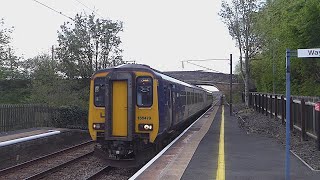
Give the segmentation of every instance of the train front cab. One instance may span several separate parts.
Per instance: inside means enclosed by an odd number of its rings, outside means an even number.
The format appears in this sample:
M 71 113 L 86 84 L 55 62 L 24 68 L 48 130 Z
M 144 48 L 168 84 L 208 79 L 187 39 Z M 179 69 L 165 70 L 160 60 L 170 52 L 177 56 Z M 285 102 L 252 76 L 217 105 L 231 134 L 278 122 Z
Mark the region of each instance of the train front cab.
M 141 160 L 148 157 L 143 152 L 150 152 L 152 145 L 157 136 L 159 125 L 158 100 L 157 97 L 157 86 L 158 82 L 152 73 L 143 71 L 123 71 L 120 70 L 107 72 L 98 73 L 92 78 L 90 92 L 89 119 L 89 127 L 91 138 L 99 143 L 95 149 L 96 154 L 101 157 L 114 166 L 134 166 L 139 163 L 135 160 Z

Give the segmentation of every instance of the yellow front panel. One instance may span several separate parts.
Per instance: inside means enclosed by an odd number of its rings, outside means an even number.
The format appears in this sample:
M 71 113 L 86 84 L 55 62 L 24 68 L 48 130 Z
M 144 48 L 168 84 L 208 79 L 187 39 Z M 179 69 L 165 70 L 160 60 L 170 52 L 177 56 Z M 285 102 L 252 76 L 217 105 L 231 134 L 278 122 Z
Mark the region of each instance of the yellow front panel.
M 135 106 L 136 113 L 135 122 L 135 132 L 138 133 L 149 133 L 149 137 L 150 137 L 149 141 L 152 142 L 154 142 L 158 134 L 159 126 L 159 117 L 158 104 L 158 100 L 157 89 L 158 83 L 157 79 L 154 78 L 152 74 L 145 72 L 135 72 L 136 76 L 136 77 L 143 76 L 149 76 L 153 78 L 153 103 L 151 107 L 141 107 Z M 138 126 L 138 124 L 152 124 L 153 126 L 153 131 L 149 132 L 141 131 L 139 131 Z
M 128 96 L 127 87 L 127 81 L 113 81 L 112 100 L 112 135 L 115 136 L 127 136 L 127 122 L 128 124 L 127 116 L 127 112 L 128 108 L 127 101 Z
M 96 134 L 97 132 L 98 131 L 102 132 L 103 130 L 94 130 L 93 127 L 93 123 L 104 123 L 105 121 L 105 108 L 103 107 L 98 107 L 94 106 L 94 79 L 98 77 L 104 77 L 108 74 L 107 72 L 103 72 L 103 73 L 96 74 L 92 79 L 90 83 L 90 94 L 88 118 L 88 128 L 91 136 L 93 140 L 96 140 L 97 138 Z

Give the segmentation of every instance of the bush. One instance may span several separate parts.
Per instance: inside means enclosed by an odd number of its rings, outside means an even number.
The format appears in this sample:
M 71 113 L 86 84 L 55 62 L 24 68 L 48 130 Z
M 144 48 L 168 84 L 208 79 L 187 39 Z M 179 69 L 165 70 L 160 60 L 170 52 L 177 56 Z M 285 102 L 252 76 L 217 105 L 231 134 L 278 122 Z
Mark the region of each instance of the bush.
M 88 129 L 87 124 L 87 120 L 88 114 L 87 110 L 81 109 L 80 107 L 76 106 L 62 106 L 58 108 L 57 108 L 55 112 L 55 114 L 52 121 L 54 126 L 56 127 L 63 128 L 69 128 L 84 129 Z

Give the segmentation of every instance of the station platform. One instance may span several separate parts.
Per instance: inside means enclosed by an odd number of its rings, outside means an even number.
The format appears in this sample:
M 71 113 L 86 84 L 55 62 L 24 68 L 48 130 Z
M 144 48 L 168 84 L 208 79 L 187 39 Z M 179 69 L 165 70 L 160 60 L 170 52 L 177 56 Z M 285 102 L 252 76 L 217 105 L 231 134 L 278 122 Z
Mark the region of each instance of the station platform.
M 52 153 L 79 143 L 91 140 L 88 131 L 79 130 L 73 129 L 69 129 L 46 127 L 42 127 L 40 128 L 33 128 L 14 131 L 0 133 L 0 169 L 3 169 L 44 155 Z
M 178 140 L 166 151 L 151 164 L 147 165 L 139 172 L 133 176 L 136 179 L 163 179 L 167 180 L 184 179 L 188 180 L 193 179 L 204 180 L 208 179 L 255 180 L 270 180 L 285 179 L 285 148 L 272 139 L 256 134 L 248 134 L 238 127 L 238 121 L 237 117 L 229 116 L 229 109 L 223 106 L 215 106 L 210 109 Z M 296 157 L 291 154 L 291 166 L 290 175 L 291 179 L 312 180 L 320 180 L 320 172 L 316 172 L 311 170 Z
M 51 134 L 56 134 L 60 133 L 60 131 L 64 131 L 64 129 L 50 128 L 31 128 L 29 129 L 19 130 L 15 131 L 5 132 L 0 133 L 0 143 L 14 140 L 21 139 L 29 137 L 37 136 L 38 135 L 45 134 L 52 132 L 56 132 Z

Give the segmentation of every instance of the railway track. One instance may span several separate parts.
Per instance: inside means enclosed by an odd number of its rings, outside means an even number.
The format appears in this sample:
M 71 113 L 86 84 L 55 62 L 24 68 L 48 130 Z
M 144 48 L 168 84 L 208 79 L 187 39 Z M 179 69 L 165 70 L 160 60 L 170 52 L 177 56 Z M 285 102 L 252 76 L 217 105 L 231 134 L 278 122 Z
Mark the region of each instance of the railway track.
M 87 178 L 86 180 L 92 180 L 97 179 L 102 175 L 105 173 L 106 173 L 111 170 L 112 170 L 112 167 L 108 166 L 106 166 L 104 167 L 95 173 L 88 177 Z
M 90 152 L 81 156 L 63 163 L 53 167 L 54 168 L 51 168 L 47 170 L 45 170 L 34 175 L 30 176 L 24 179 L 27 180 L 33 180 L 40 179 L 47 176 L 48 175 L 53 173 L 67 166 L 72 163 L 74 163 L 80 159 L 93 155 L 93 152 Z
M 72 163 L 77 161 L 80 159 L 88 157 L 93 155 L 93 141 L 89 141 L 84 143 L 83 143 L 48 155 L 46 155 L 36 159 L 28 161 L 24 163 L 20 164 L 1 170 L 0 171 L 0 177 L 7 179 L 39 179 L 44 177 L 59 170 L 60 169 L 65 167 Z

